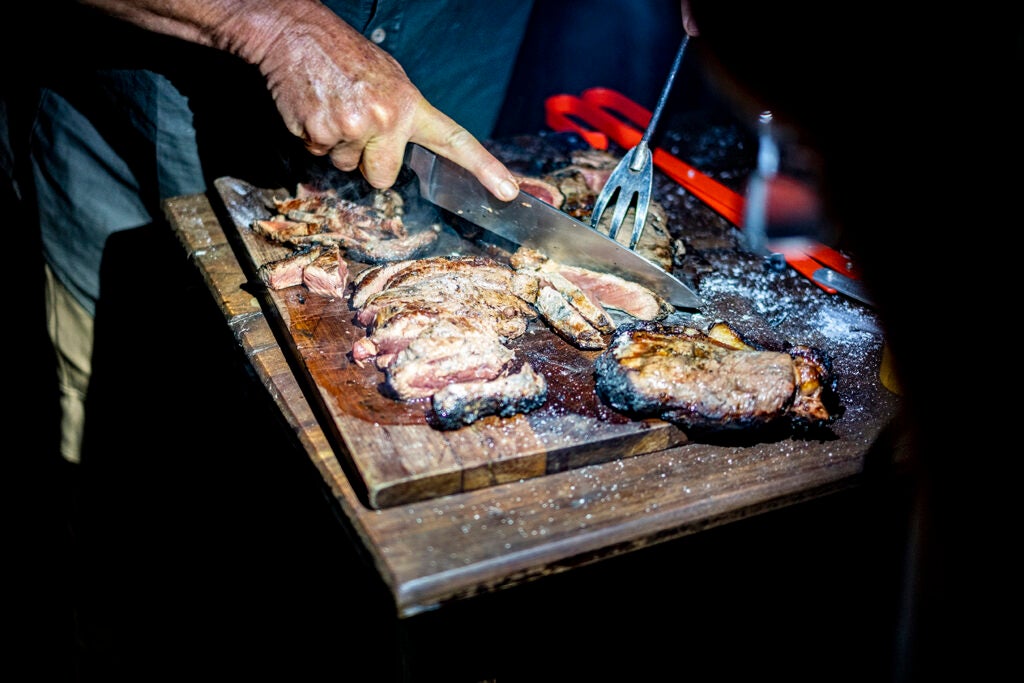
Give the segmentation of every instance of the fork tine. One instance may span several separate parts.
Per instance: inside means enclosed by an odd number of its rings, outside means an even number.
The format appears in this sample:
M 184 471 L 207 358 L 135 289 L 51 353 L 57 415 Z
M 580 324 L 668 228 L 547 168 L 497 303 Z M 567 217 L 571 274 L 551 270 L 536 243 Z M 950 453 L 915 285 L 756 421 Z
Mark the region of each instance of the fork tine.
M 646 219 L 649 211 L 650 191 L 644 191 L 642 190 L 637 193 L 637 203 L 634 215 L 634 225 L 630 240 L 629 249 L 634 250 L 646 225 Z
M 606 184 L 597 197 L 591 216 L 591 227 L 596 229 L 605 210 L 609 202 L 618 191 L 619 187 Z
M 617 240 L 618 233 L 625 219 L 626 214 L 635 197 L 635 192 L 620 188 L 618 191 L 618 198 L 615 204 L 612 220 L 609 229 L 608 236 L 613 240 Z

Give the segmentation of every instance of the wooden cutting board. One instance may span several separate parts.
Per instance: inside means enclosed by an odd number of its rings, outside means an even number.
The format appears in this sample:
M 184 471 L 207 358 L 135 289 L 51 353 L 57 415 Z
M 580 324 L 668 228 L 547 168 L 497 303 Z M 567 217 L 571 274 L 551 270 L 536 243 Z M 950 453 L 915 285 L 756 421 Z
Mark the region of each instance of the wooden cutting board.
M 509 343 L 517 355 L 529 361 L 548 381 L 548 400 L 532 413 L 506 418 L 490 416 L 455 431 L 441 431 L 428 425 L 429 399 L 401 402 L 382 393 L 384 374 L 371 365 L 359 367 L 350 356 L 354 341 L 365 335 L 346 299 L 331 299 L 311 294 L 302 285 L 275 291 L 263 286 L 255 273 L 260 265 L 291 253 L 292 249 L 271 243 L 251 230 L 252 221 L 272 215 L 264 199 L 273 194 L 288 195 L 285 191 L 258 188 L 240 179 L 225 177 L 214 182 L 230 223 L 224 227 L 238 250 L 254 294 L 260 296 L 283 349 L 290 354 L 296 372 L 333 445 L 354 483 L 361 482 L 367 506 L 384 508 L 664 449 L 687 442 L 685 432 L 661 420 L 632 420 L 603 405 L 595 393 L 592 363 L 598 352 L 578 350 L 557 336 L 538 317 L 524 336 Z M 481 254 L 479 247 L 445 227 L 433 254 Z M 348 261 L 352 277 L 368 264 Z

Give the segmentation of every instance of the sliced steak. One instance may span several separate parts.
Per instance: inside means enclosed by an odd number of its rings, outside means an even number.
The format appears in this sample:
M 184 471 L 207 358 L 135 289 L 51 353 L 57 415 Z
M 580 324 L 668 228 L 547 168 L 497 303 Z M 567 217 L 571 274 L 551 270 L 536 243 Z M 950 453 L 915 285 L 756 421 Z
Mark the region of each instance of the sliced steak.
M 562 207 L 565 201 L 565 196 L 556 185 L 543 179 L 521 176 L 516 179 L 518 179 L 520 190 L 556 208 Z
M 687 428 L 714 430 L 763 426 L 784 419 L 800 424 L 820 426 L 830 418 L 823 399 L 833 382 L 829 366 L 807 348 L 795 354 L 737 348 L 722 343 L 693 328 L 641 322 L 622 326 L 616 331 L 608 348 L 595 362 L 596 388 L 601 399 L 614 408 L 634 415 L 659 417 Z
M 345 249 L 350 259 L 367 263 L 382 263 L 416 258 L 428 252 L 438 239 L 441 225 L 435 224 L 416 231 L 409 231 L 403 220 L 404 209 L 401 197 L 391 190 L 377 191 L 363 203 L 341 198 L 335 190 L 319 190 L 309 184 L 299 184 L 293 197 L 273 197 L 270 208 L 277 213 L 269 219 L 252 221 L 253 230 L 270 240 L 302 248 L 312 245 L 337 245 Z
M 374 265 L 361 272 L 353 281 L 353 291 L 350 301 L 350 306 L 354 309 L 359 309 L 364 306 L 368 298 L 382 291 L 385 287 L 389 278 L 395 273 L 414 262 L 410 260 L 402 260 L 384 264 Z
M 319 255 L 302 269 L 302 281 L 311 293 L 332 298 L 343 298 L 348 284 L 348 267 L 341 257 L 341 252 L 338 246 L 332 245 L 322 248 Z
M 607 342 L 599 331 L 560 293 L 552 287 L 543 285 L 538 296 L 536 305 L 541 314 L 556 333 L 578 348 L 587 349 L 603 349 L 607 347 Z
M 383 285 L 384 289 L 412 285 L 420 281 L 442 277 L 463 275 L 474 286 L 506 291 L 530 303 L 535 298 L 538 286 L 535 278 L 517 272 L 510 267 L 485 256 L 455 256 L 424 258 L 405 263 L 404 267 L 394 271 Z
M 590 303 L 578 302 L 574 304 L 596 327 L 607 330 L 607 326 L 597 316 L 597 310 L 603 307 L 614 308 L 641 320 L 661 320 L 676 310 L 673 305 L 655 292 L 642 285 L 611 274 L 563 264 L 549 258 L 544 254 L 532 248 L 521 247 L 511 256 L 510 264 L 521 272 L 533 273 L 542 280 L 546 278 L 553 284 L 552 279 L 564 279 L 576 287 L 570 298 L 584 296 Z
M 452 383 L 492 380 L 500 375 L 514 358 L 514 352 L 503 344 L 497 334 L 474 325 L 447 320 L 440 320 L 417 336 L 396 357 L 386 370 L 387 384 L 397 398 L 405 400 L 428 397 Z
M 312 223 L 295 221 L 282 218 L 264 220 L 255 220 L 252 225 L 253 231 L 271 241 L 282 243 L 294 243 L 295 238 L 303 238 L 320 232 L 320 226 Z
M 415 258 L 427 252 L 436 243 L 439 233 L 431 227 L 402 237 L 391 238 L 369 235 L 362 232 L 353 233 L 353 230 L 319 232 L 306 235 L 296 235 L 287 240 L 292 244 L 299 246 L 314 244 L 337 244 L 345 249 L 350 258 L 365 263 L 379 264 Z
M 403 311 L 414 309 L 432 309 L 464 316 L 485 318 L 492 321 L 495 328 L 501 336 L 512 338 L 524 333 L 528 320 L 538 317 L 537 312 L 531 305 L 509 292 L 479 286 L 462 274 L 444 274 L 437 277 L 403 286 L 388 288 L 369 298 L 357 315 L 357 322 L 373 331 L 385 323 L 389 318 Z
M 323 248 L 318 245 L 292 254 L 277 260 L 268 262 L 260 266 L 257 273 L 259 279 L 271 289 L 278 290 L 303 284 L 303 270 L 319 256 Z
M 612 333 L 616 326 L 602 305 L 576 285 L 562 275 L 556 272 L 546 272 L 537 276 L 543 286 L 547 286 L 555 290 L 564 297 L 569 304 L 591 325 L 600 333 Z
M 457 429 L 490 415 L 506 417 L 530 412 L 544 404 L 547 399 L 547 382 L 527 361 L 519 372 L 499 377 L 494 380 L 451 384 L 433 394 L 431 400 L 434 424 L 442 429 Z

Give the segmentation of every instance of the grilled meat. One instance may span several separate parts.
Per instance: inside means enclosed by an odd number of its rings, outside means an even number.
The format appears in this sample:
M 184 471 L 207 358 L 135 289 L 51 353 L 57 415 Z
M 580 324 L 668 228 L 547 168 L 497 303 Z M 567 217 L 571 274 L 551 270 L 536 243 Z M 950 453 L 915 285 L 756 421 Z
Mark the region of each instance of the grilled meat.
M 583 294 L 590 303 L 578 305 L 581 311 L 599 330 L 608 332 L 607 325 L 601 322 L 596 310 L 602 307 L 615 308 L 641 320 L 660 320 L 675 311 L 672 304 L 648 288 L 614 275 L 559 263 L 536 250 L 521 246 L 511 257 L 511 265 L 519 271 L 533 273 L 541 280 L 551 282 L 553 277 L 566 280 L 576 287 L 570 299 Z
M 528 320 L 536 318 L 537 313 L 530 304 L 507 292 L 477 285 L 464 275 L 445 273 L 428 280 L 424 280 L 408 285 L 388 288 L 369 298 L 357 315 L 357 322 L 374 332 L 386 325 L 389 320 L 401 312 L 420 309 L 434 312 L 438 316 L 472 317 L 487 320 L 499 335 L 506 338 L 518 337 L 525 331 Z
M 319 246 L 314 247 L 296 252 L 280 259 L 268 262 L 259 267 L 257 275 L 262 282 L 272 289 L 278 290 L 293 286 L 301 285 L 303 281 L 303 270 L 319 256 L 323 248 Z
M 529 363 L 525 363 L 519 372 L 502 376 L 493 380 L 450 384 L 434 394 L 431 399 L 434 424 L 443 429 L 455 429 L 472 423 L 488 415 L 506 417 L 529 412 L 543 405 L 547 398 L 547 383 L 543 375 L 537 373 Z
M 343 298 L 348 281 L 348 265 L 342 260 L 339 247 L 335 245 L 329 245 L 321 249 L 319 254 L 302 269 L 302 281 L 311 293 L 332 298 Z
M 397 397 L 404 400 L 428 397 L 452 383 L 469 382 L 495 379 L 504 371 L 515 356 L 514 352 L 505 346 L 495 332 L 468 320 L 440 319 L 421 333 L 404 348 L 386 368 L 387 384 Z
M 382 263 L 414 258 L 427 252 L 437 242 L 440 226 L 435 224 L 411 233 L 403 221 L 404 212 L 400 196 L 390 191 L 377 191 L 368 203 L 358 203 L 339 197 L 334 190 L 318 190 L 308 185 L 299 185 L 294 196 L 283 198 L 273 198 L 271 209 L 277 213 L 269 219 L 253 221 L 252 227 L 254 231 L 270 240 L 302 248 L 317 244 L 341 246 L 351 259 L 367 263 Z
M 640 416 L 657 416 L 686 428 L 715 431 L 724 429 L 757 427 L 783 420 L 802 426 L 821 426 L 831 418 L 825 403 L 826 393 L 835 388 L 829 362 L 811 349 L 802 346 L 789 353 L 757 350 L 725 343 L 729 335 L 719 334 L 714 338 L 694 328 L 640 322 L 621 326 L 613 336 L 608 348 L 595 362 L 596 388 L 601 399 L 617 410 Z
M 538 279 L 482 256 L 413 258 L 367 269 L 357 276 L 349 303 L 358 310 L 356 321 L 367 328 L 368 335 L 354 343 L 351 357 L 360 364 L 373 360 L 377 368 L 385 371 L 387 388 L 397 399 L 410 400 L 438 396 L 434 404 L 438 407 L 436 425 L 450 430 L 492 414 L 506 416 L 534 409 L 546 399 L 546 384 L 530 368 L 506 377 L 516 353 L 504 343 L 525 333 L 528 321 L 539 315 L 530 302 L 537 299 Z
M 607 343 L 599 331 L 560 293 L 552 287 L 545 285 L 541 289 L 537 299 L 536 305 L 542 316 L 559 335 L 578 348 L 587 349 L 603 349 L 607 347 Z

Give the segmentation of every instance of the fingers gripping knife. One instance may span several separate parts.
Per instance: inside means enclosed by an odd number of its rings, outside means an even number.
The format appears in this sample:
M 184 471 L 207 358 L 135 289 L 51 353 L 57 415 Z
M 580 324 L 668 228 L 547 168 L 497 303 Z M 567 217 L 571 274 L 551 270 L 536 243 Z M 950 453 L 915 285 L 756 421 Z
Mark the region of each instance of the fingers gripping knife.
M 635 201 L 634 222 L 629 244 L 629 249 L 635 249 L 645 225 L 652 191 L 653 177 L 653 162 L 650 142 L 670 93 L 684 53 L 689 41 L 688 33 L 682 41 L 652 116 L 638 144 L 629 150 L 613 171 L 596 200 L 591 220 L 591 227 L 597 228 L 609 204 L 614 202 L 614 211 L 608 234 L 611 239 L 615 240 L 630 207 Z

